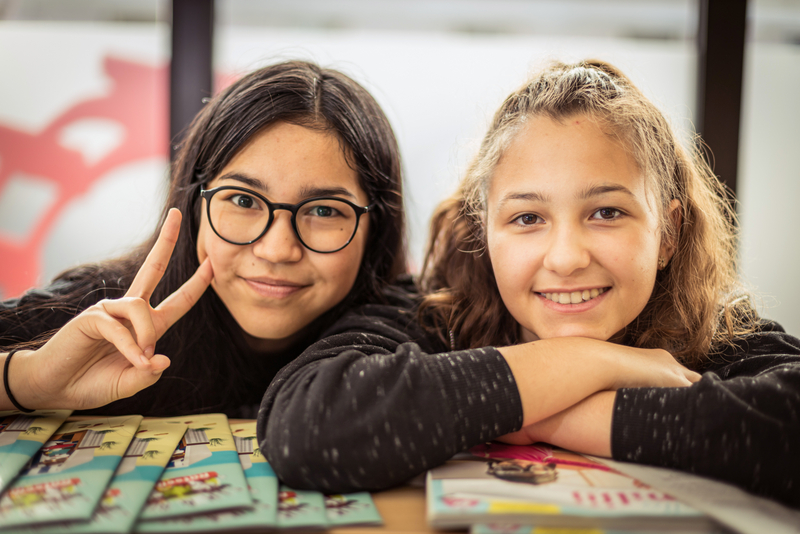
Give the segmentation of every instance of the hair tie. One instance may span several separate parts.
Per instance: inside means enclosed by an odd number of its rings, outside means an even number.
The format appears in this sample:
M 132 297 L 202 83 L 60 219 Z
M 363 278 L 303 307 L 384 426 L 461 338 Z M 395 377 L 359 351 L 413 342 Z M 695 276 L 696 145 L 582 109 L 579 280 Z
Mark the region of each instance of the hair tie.
M 8 377 L 9 371 L 9 366 L 12 356 L 20 349 L 12 349 L 8 354 L 5 360 L 4 366 L 3 379 L 5 391 L 9 399 L 16 408 L 20 411 L 26 413 L 31 413 L 36 410 L 24 408 L 14 397 L 10 390 Z

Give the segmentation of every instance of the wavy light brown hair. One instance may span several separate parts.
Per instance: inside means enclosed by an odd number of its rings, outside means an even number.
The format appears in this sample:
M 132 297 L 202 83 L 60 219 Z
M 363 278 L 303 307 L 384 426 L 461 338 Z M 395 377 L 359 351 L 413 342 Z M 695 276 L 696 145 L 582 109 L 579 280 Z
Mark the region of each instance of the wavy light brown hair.
M 668 266 L 659 272 L 650 299 L 639 316 L 625 329 L 624 343 L 631 346 L 666 349 L 689 367 L 700 368 L 716 346 L 752 330 L 752 321 L 756 314 L 749 299 L 741 292 L 737 274 L 736 218 L 726 191 L 696 148 L 690 155 L 682 148 L 663 114 L 616 68 L 604 62 L 591 60 L 573 64 L 555 63 L 528 81 L 523 87 L 511 94 L 497 111 L 478 152 L 468 168 L 456 194 L 442 203 L 435 212 L 421 281 L 425 296 L 419 313 L 454 349 L 518 344 L 519 326 L 504 305 L 496 285 L 486 243 L 483 221 L 489 185 L 502 154 L 531 117 L 546 117 L 559 122 L 578 114 L 586 116 L 627 147 L 645 177 L 647 189 L 654 196 L 660 216 L 661 236 L 676 248 Z M 668 215 L 672 199 L 680 200 L 680 221 Z

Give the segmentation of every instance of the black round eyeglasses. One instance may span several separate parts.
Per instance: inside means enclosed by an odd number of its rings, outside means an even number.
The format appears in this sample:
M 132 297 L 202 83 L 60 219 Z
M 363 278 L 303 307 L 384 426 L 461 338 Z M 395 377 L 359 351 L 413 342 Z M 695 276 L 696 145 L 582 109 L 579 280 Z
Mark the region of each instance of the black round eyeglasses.
M 209 190 L 201 189 L 200 194 L 206 200 L 208 219 L 215 234 L 227 242 L 239 245 L 249 245 L 260 239 L 268 230 L 274 219 L 274 212 L 278 210 L 288 210 L 291 214 L 291 222 L 295 233 L 301 243 L 309 250 L 319 253 L 333 253 L 345 248 L 352 240 L 357 231 L 361 215 L 369 212 L 374 205 L 362 207 L 343 199 L 332 197 L 310 198 L 296 204 L 273 203 L 257 192 L 237 186 L 221 186 Z

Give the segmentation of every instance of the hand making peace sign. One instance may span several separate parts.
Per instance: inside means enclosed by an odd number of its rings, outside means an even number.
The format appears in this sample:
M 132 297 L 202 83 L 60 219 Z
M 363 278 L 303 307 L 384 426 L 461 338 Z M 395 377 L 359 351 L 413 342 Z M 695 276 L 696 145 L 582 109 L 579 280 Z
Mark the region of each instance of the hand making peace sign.
M 156 242 L 123 298 L 103 300 L 85 310 L 60 329 L 46 344 L 36 351 L 20 351 L 14 357 L 10 371 L 12 392 L 22 405 L 29 408 L 87 409 L 101 406 L 132 395 L 156 382 L 171 362 L 165 355 L 155 354 L 156 341 L 198 301 L 212 280 L 213 274 L 209 260 L 204 261 L 192 277 L 177 290 L 154 308 L 149 304 L 150 297 L 164 274 L 180 231 L 181 213 L 175 208 L 169 212 Z

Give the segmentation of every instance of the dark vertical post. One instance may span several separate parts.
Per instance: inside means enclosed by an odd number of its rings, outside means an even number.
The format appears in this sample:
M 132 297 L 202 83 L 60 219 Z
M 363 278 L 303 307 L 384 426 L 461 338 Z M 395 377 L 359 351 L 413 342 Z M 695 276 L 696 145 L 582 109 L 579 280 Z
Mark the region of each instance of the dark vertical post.
M 175 147 L 180 141 L 183 132 L 203 105 L 202 98 L 211 96 L 213 88 L 212 59 L 214 19 L 214 0 L 172 0 L 171 48 L 172 52 L 170 71 L 170 130 L 171 156 L 174 157 Z
M 699 0 L 697 101 L 696 106 L 697 116 L 696 125 L 698 132 L 713 153 L 714 172 L 736 194 L 743 77 L 744 52 L 747 0 Z

